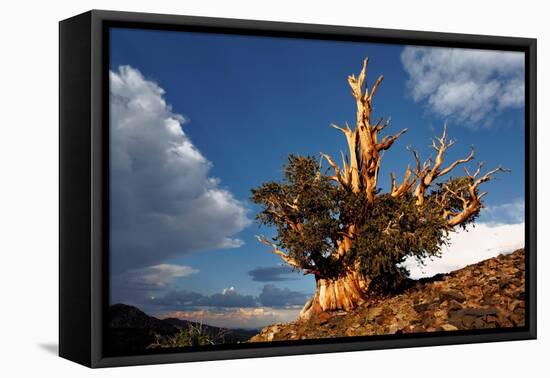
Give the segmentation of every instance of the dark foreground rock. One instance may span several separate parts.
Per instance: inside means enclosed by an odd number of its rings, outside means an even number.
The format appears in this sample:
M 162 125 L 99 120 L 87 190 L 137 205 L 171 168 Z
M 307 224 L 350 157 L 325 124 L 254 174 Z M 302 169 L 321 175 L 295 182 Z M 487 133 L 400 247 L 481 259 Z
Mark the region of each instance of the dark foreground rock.
M 519 327 L 525 325 L 525 265 L 524 250 L 520 249 L 509 255 L 501 255 L 444 275 L 438 275 L 432 278 L 419 280 L 415 285 L 400 294 L 364 305 L 350 313 L 340 312 L 324 313 L 307 321 L 297 321 L 285 324 L 277 324 L 266 327 L 258 334 L 250 339 L 251 342 L 257 342 L 376 335 L 423 332 L 449 331 L 477 329 Z

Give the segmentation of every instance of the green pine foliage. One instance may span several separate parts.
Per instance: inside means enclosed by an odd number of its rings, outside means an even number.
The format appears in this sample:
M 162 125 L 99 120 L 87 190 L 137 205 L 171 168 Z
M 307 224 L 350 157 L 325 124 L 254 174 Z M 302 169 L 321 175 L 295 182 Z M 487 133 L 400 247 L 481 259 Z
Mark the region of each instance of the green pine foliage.
M 426 196 L 423 206 L 417 206 L 415 198 L 411 192 L 397 198 L 378 192 L 374 204 L 368 205 L 365 193 L 355 193 L 337 184 L 328 176 L 322 173 L 318 162 L 312 157 L 290 155 L 284 169 L 284 180 L 268 182 L 252 190 L 251 200 L 262 208 L 256 217 L 261 224 L 275 227 L 277 232 L 273 242 L 290 257 L 299 263 L 300 268 L 315 273 L 318 277 L 334 279 L 343 274 L 347 267 L 356 267 L 373 281 L 373 288 L 392 289 L 400 285 L 408 276 L 408 271 L 401 265 L 409 255 L 415 257 L 420 263 L 428 258 L 440 256 L 441 246 L 448 241 L 449 226 L 441 214 L 440 200 L 443 190 L 443 184 L 439 184 Z M 351 248 L 344 258 L 338 259 L 335 253 L 338 241 L 342 239 L 346 225 L 354 224 L 357 228 Z M 468 178 L 449 179 L 445 184 L 456 193 L 467 195 Z M 446 206 L 451 210 L 459 210 L 463 204 L 458 199 L 451 199 Z M 461 227 L 475 221 L 473 217 Z M 300 224 L 301 229 L 296 229 L 295 224 Z

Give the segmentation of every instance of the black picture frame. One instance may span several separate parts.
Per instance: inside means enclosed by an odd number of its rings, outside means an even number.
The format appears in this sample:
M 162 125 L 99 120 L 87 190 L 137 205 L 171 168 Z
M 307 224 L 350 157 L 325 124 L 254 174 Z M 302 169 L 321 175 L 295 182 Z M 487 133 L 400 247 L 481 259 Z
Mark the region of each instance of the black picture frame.
M 90 367 L 102 367 L 289 355 L 488 342 L 536 339 L 536 51 L 536 39 L 335 26 L 153 14 L 93 10 L 62 21 L 59 25 L 59 157 L 60 187 L 59 264 L 59 356 Z M 525 125 L 526 261 L 526 327 L 519 328 L 406 335 L 373 336 L 278 343 L 238 344 L 214 350 L 195 349 L 168 353 L 121 357 L 106 357 L 103 352 L 105 311 L 108 306 L 109 188 L 108 79 L 109 55 L 107 32 L 113 26 L 145 29 L 194 31 L 266 36 L 404 44 L 521 51 L 525 53 L 525 80 L 526 90 Z

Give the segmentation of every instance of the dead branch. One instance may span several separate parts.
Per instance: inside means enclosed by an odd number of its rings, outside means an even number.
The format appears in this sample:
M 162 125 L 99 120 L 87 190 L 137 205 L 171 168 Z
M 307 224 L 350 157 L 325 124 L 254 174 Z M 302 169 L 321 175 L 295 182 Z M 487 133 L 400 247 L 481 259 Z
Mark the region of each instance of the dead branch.
M 418 177 L 417 175 L 412 175 L 413 172 L 409 164 L 405 172 L 404 178 L 402 182 L 398 187 L 396 184 L 396 179 L 395 175 L 391 172 L 391 197 L 401 197 L 406 193 L 412 190 Z
M 369 204 L 373 203 L 377 189 L 377 182 L 381 159 L 381 151 L 388 150 L 401 135 L 407 132 L 407 129 L 402 129 L 398 134 L 385 136 L 378 142 L 380 132 L 389 125 L 390 119 L 383 123 L 383 118 L 373 125 L 371 124 L 372 102 L 375 94 L 383 80 L 383 76 L 379 77 L 370 91 L 366 83 L 366 72 L 369 58 L 365 58 L 360 72 L 357 76 L 353 75 L 348 76 L 348 83 L 357 106 L 356 125 L 353 130 L 346 124 L 344 128 L 334 124 L 330 125 L 339 130 L 345 135 L 349 151 L 349 161 L 343 157 L 343 164 L 341 168 L 337 166 L 333 159 L 323 153 L 324 158 L 328 161 L 335 173 L 332 178 L 341 185 L 349 188 L 356 193 L 363 191 L 367 194 L 367 200 Z
M 485 196 L 487 192 L 478 193 L 479 185 L 493 179 L 495 174 L 501 172 L 510 172 L 510 170 L 498 167 L 488 172 L 484 175 L 478 178 L 482 164 L 479 164 L 477 170 L 473 175 L 468 173 L 468 177 L 470 181 L 467 190 L 468 195 L 467 197 L 462 193 L 457 193 L 446 187 L 447 192 L 451 193 L 454 197 L 462 201 L 462 210 L 458 213 L 452 213 L 448 212 L 443 214 L 449 227 L 453 227 L 466 222 L 478 213 L 483 206 L 481 198 Z
M 301 269 L 301 267 L 300 263 L 296 260 L 292 258 L 279 249 L 275 243 L 271 242 L 268 240 L 263 236 L 255 235 L 256 239 L 263 244 L 269 246 L 273 248 L 272 253 L 277 255 L 280 256 L 283 261 L 292 266 L 296 268 Z
M 444 159 L 444 154 L 450 147 L 454 145 L 455 141 L 448 139 L 447 131 L 447 127 L 445 124 L 442 137 L 432 139 L 432 147 L 437 153 L 432 165 L 431 160 L 427 160 L 420 169 L 420 160 L 416 151 L 414 153 L 417 164 L 417 170 L 416 175 L 419 177 L 418 184 L 415 190 L 415 195 L 417 199 L 417 205 L 423 205 L 425 195 L 427 190 L 434 180 L 447 174 L 453 170 L 457 166 L 471 161 L 474 157 L 474 149 L 472 145 L 470 153 L 466 158 L 460 159 L 455 161 L 445 168 L 441 169 Z

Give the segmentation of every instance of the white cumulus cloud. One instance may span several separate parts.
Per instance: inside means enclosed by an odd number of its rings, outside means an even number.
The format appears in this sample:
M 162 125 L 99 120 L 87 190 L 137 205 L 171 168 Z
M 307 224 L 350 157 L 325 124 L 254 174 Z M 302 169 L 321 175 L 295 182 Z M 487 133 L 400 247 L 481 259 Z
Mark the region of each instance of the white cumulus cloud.
M 124 275 L 130 284 L 134 286 L 149 288 L 163 288 L 173 283 L 178 278 L 185 277 L 198 272 L 198 270 L 186 265 L 164 264 L 157 264 L 149 267 L 129 270 Z
M 445 118 L 452 118 L 470 125 L 483 121 L 487 122 L 493 117 L 491 113 L 505 109 L 523 107 L 525 87 L 524 80 L 524 53 L 470 49 L 408 46 L 402 51 L 401 60 L 405 70 L 409 75 L 408 88 L 412 97 L 416 101 L 425 101 L 429 109 L 436 114 Z
M 208 175 L 212 165 L 195 146 L 182 129 L 185 119 L 182 115 L 174 113 L 164 98 L 164 90 L 157 84 L 144 78 L 138 70 L 128 66 L 120 66 L 116 72 L 110 71 L 111 183 L 111 259 L 113 272 L 159 265 L 167 260 L 201 250 L 239 247 L 243 242 L 234 236 L 250 224 L 245 204 L 236 199 L 229 191 L 221 187 L 219 179 Z

